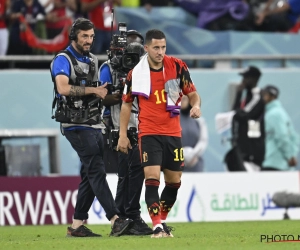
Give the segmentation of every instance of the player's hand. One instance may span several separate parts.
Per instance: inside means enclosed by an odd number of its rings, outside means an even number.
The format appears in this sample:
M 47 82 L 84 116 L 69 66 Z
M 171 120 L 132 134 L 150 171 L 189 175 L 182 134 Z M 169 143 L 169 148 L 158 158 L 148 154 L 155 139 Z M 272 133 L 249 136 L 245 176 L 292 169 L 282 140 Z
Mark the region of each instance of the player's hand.
M 118 151 L 128 154 L 128 148 L 132 149 L 132 147 L 129 140 L 127 136 L 125 138 L 125 136 L 123 137 L 119 137 L 118 141 L 117 150 Z
M 195 119 L 200 117 L 201 115 L 201 111 L 199 106 L 195 106 L 191 108 L 190 113 L 190 117 Z
M 100 86 L 95 88 L 95 92 L 96 96 L 101 98 L 104 99 L 107 94 L 107 90 L 108 91 L 106 87 L 107 85 L 107 83 L 104 84 Z

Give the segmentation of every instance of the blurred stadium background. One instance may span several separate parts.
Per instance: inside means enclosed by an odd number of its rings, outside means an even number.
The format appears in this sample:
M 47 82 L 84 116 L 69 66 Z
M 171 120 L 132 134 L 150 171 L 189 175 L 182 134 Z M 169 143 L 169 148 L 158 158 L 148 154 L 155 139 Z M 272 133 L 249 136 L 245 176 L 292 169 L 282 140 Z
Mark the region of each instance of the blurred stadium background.
M 183 59 L 188 63 L 193 80 L 202 99 L 202 113 L 207 122 L 209 134 L 209 145 L 204 155 L 205 173 L 184 174 L 179 200 L 170 221 L 177 222 L 204 221 L 268 220 L 282 220 L 285 209 L 276 207 L 271 198 L 275 192 L 285 190 L 299 193 L 299 156 L 297 166 L 294 171 L 282 173 L 228 173 L 223 161 L 224 156 L 230 147 L 229 143 L 216 130 L 215 119 L 216 113 L 230 111 L 236 85 L 242 80 L 238 73 L 250 64 L 261 68 L 262 74 L 259 84 L 260 88 L 270 84 L 277 86 L 281 92 L 280 99 L 291 117 L 298 132 L 300 131 L 300 113 L 297 102 L 300 91 L 300 33 L 278 33 L 223 31 L 213 32 L 195 27 L 196 18 L 179 7 L 154 7 L 150 14 L 143 9 L 126 8 L 118 7 L 116 11 L 117 22 L 126 22 L 129 29 L 136 29 L 144 35 L 147 30 L 154 27 L 163 30 L 167 37 L 167 53 Z M 49 71 L 49 65 L 52 55 L 0 56 L 0 82 L 1 86 L 0 97 L 1 102 L 0 111 L 1 116 L 0 123 L 0 162 L 3 175 L 9 175 L 0 178 L 0 225 L 33 224 L 65 224 L 70 222 L 77 188 L 77 180 L 80 166 L 78 157 L 65 138 L 61 135 L 58 123 L 51 119 L 52 114 L 53 86 Z M 100 206 L 95 200 L 88 223 L 95 224 L 107 223 Z M 114 173 L 110 173 L 107 178 L 114 194 L 118 178 Z M 299 219 L 300 215 L 298 207 L 289 210 L 291 219 Z M 107 55 L 98 55 L 100 63 L 107 59 Z M 146 220 L 147 212 L 143 211 Z

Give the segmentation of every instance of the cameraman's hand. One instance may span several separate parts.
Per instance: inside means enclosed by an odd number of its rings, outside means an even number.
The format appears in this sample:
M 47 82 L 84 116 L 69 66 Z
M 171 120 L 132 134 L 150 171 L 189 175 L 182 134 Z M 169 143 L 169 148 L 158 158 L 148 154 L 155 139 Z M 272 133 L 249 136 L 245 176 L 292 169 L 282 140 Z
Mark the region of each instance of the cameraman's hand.
M 107 83 L 105 83 L 105 84 L 95 88 L 95 94 L 96 96 L 101 98 L 104 99 L 107 94 L 107 90 L 108 91 L 106 87 L 107 85 Z
M 128 148 L 132 149 L 132 147 L 129 140 L 127 136 L 125 138 L 125 136 L 123 137 L 119 137 L 117 148 L 117 152 L 118 151 L 128 154 Z
M 103 105 L 106 106 L 112 106 L 118 104 L 120 104 L 122 100 L 121 97 L 122 99 L 122 94 L 120 93 L 116 93 L 114 94 L 110 94 L 106 95 L 105 99 L 103 101 Z

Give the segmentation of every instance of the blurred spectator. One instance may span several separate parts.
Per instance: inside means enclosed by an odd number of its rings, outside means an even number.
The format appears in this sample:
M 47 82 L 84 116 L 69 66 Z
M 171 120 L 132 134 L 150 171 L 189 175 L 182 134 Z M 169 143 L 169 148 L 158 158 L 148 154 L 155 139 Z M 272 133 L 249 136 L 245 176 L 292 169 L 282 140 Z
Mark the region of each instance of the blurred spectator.
M 233 147 L 231 151 L 226 155 L 225 160 L 228 166 L 235 161 L 229 157 L 234 156 L 242 160 L 242 165 L 237 167 L 243 168 L 249 171 L 259 171 L 262 165 L 264 159 L 265 149 L 265 144 L 264 121 L 263 117 L 264 113 L 264 103 L 261 91 L 257 85 L 261 75 L 260 71 L 257 67 L 251 66 L 245 71 L 239 74 L 243 76 L 242 83 L 239 85 L 234 104 L 233 109 L 236 112 L 232 120 L 232 145 Z
M 266 104 L 265 119 L 266 143 L 266 152 L 262 170 L 266 171 L 267 170 L 275 171 L 284 170 L 289 170 L 289 167 L 295 167 L 297 164 L 297 155 L 299 151 L 299 135 L 295 131 L 294 127 L 290 118 L 288 114 L 283 107 L 281 103 L 278 99 L 279 91 L 277 87 L 270 85 L 264 89 L 263 94 L 263 98 Z
M 88 13 L 88 19 L 94 23 L 95 27 L 95 41 L 91 50 L 92 53 L 97 55 L 100 54 L 106 54 L 106 50 L 108 50 L 110 46 L 111 36 L 111 27 L 112 19 L 111 12 L 113 4 L 120 5 L 122 0 L 110 0 L 106 1 L 100 0 L 81 0 L 81 10 Z M 116 23 L 114 19 L 114 24 L 113 31 L 117 30 L 116 29 Z
M 261 31 L 270 31 L 272 32 L 277 31 L 282 32 L 289 31 L 296 23 L 300 15 L 300 0 L 285 0 L 287 1 L 281 0 L 282 1 L 274 0 L 268 0 L 263 10 L 258 13 L 255 21 L 256 25 L 256 30 Z
M 51 39 L 60 34 L 63 29 L 68 22 L 69 17 L 68 14 L 68 9 L 75 13 L 77 9 L 77 7 L 76 0 L 51 0 L 53 3 L 53 9 L 48 12 L 48 20 L 46 21 L 47 35 L 47 39 Z
M 20 28 L 23 28 L 20 24 L 19 17 L 24 16 L 26 21 L 30 26 L 37 36 L 41 38 L 45 38 L 45 29 L 43 29 L 44 22 L 46 15 L 45 11 L 41 4 L 40 4 L 38 0 L 17 0 L 13 2 L 10 17 L 12 21 L 10 32 L 9 47 L 9 54 L 32 54 L 33 50 L 25 43 L 21 40 L 20 35 Z
M 88 19 L 88 15 L 87 12 L 82 10 L 82 4 L 81 0 L 75 0 L 76 4 L 76 12 L 74 14 L 74 20 L 80 17 L 82 17 Z
M 215 31 L 224 30 L 251 30 L 252 28 L 253 21 L 249 21 L 248 15 L 250 15 L 249 6 L 247 2 L 243 0 L 205 0 L 193 2 L 189 0 L 174 0 L 177 4 L 186 10 L 198 16 L 197 26 L 206 29 Z
M 185 166 L 184 171 L 189 172 L 203 172 L 204 166 L 203 160 L 202 156 L 207 147 L 208 141 L 208 135 L 207 128 L 205 120 L 201 117 L 197 119 L 190 118 L 190 113 L 191 107 L 189 104 L 189 100 L 187 96 L 183 96 L 181 103 L 180 118 L 180 122 L 182 129 L 182 143 L 184 154 L 184 158 Z
M 69 43 L 69 29 L 72 24 L 73 21 L 70 19 L 67 20 L 68 22 L 62 31 L 59 35 L 52 39 L 41 39 L 36 36 L 23 16 L 19 18 L 22 26 L 22 29 L 20 34 L 22 41 L 26 43 L 29 47 L 37 49 L 39 49 L 44 52 L 52 53 L 56 53 L 65 48 Z
M 53 11 L 54 5 L 54 0 L 39 0 L 40 3 L 43 7 L 45 11 L 45 13 L 47 13 L 51 11 L 52 9 Z
M 175 1 L 165 0 L 140 0 L 141 2 L 141 6 L 145 7 L 146 9 L 146 10 L 150 12 L 152 9 L 152 7 L 160 7 L 173 5 L 173 2 Z
M 7 17 L 7 13 L 10 7 L 10 0 L 0 0 L 0 56 L 2 55 L 6 55 L 8 46 L 9 34 L 7 27 L 6 19 Z

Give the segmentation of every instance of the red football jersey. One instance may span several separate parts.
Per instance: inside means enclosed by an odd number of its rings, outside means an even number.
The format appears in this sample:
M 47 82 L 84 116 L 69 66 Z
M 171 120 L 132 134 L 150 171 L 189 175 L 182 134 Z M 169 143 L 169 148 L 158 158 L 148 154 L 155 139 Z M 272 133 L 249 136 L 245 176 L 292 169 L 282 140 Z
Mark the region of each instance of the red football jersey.
M 139 114 L 139 127 L 138 129 L 139 133 L 139 137 L 146 135 L 163 135 L 181 137 L 181 132 L 180 119 L 179 115 L 172 118 L 169 111 L 167 111 L 167 94 L 164 89 L 165 87 L 165 81 L 163 71 L 163 67 L 159 70 L 150 69 L 151 88 L 151 92 L 148 99 L 143 96 L 138 96 Z M 180 77 L 180 86 L 183 94 L 187 94 L 196 91 L 196 89 L 190 77 L 187 67 L 182 67 L 179 72 L 180 72 L 179 79 Z M 132 71 L 130 71 L 127 77 L 127 93 L 123 95 L 123 102 L 132 102 L 134 98 L 131 92 Z

